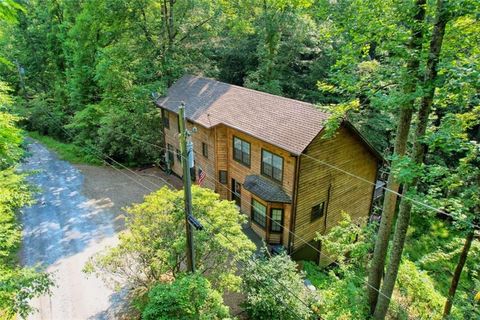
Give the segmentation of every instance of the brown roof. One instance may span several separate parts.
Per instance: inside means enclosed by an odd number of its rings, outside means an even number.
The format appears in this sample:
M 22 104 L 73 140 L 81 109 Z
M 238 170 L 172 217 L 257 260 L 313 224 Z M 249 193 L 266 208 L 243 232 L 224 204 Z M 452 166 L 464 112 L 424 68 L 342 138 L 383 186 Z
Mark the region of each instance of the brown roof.
M 322 129 L 325 122 L 329 115 L 316 109 L 314 105 L 300 101 L 286 98 L 217 81 L 212 79 L 187 75 L 175 82 L 169 89 L 166 97 L 162 97 L 157 100 L 157 105 L 177 113 L 180 102 L 184 102 L 186 106 L 186 118 L 207 128 L 220 124 L 224 124 L 279 147 L 297 155 L 301 154 L 308 145 Z

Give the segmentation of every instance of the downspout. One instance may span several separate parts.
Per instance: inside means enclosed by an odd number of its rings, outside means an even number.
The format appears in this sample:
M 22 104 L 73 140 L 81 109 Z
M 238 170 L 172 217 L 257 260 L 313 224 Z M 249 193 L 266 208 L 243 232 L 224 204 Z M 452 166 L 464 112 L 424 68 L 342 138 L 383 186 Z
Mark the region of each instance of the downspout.
M 292 201 L 292 208 L 290 224 L 290 232 L 287 251 L 290 255 L 293 251 L 294 239 L 296 219 L 297 207 L 298 188 L 300 169 L 301 156 L 296 154 L 295 159 L 295 168 L 294 181 Z

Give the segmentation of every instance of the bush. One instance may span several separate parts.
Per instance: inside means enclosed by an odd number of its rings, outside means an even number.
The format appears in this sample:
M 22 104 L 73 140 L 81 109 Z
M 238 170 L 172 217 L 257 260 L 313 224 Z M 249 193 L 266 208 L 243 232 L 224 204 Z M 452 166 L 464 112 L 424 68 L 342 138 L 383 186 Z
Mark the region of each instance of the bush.
M 434 282 L 426 272 L 421 270 L 411 261 L 405 259 L 402 263 L 399 270 L 397 281 L 399 297 L 394 296 L 394 300 L 398 301 L 400 305 L 392 304 L 391 312 L 395 313 L 407 313 L 410 317 L 420 319 L 442 319 L 442 314 L 445 298 L 435 289 Z M 453 319 L 461 319 L 464 317 L 459 317 L 458 312 L 454 307 L 451 317 Z
M 60 159 L 74 163 L 99 165 L 103 163 L 102 162 L 99 157 L 99 155 L 94 153 L 93 149 L 83 148 L 74 144 L 70 143 L 64 143 L 48 136 L 41 135 L 37 132 L 29 132 L 28 135 L 32 138 L 39 141 L 48 148 L 56 152 Z
M 223 304 L 223 300 L 220 293 L 212 289 L 210 282 L 205 278 L 197 274 L 183 276 L 170 283 L 162 283 L 158 284 L 151 289 L 148 294 L 148 302 L 142 314 L 142 319 L 148 320 L 201 319 L 226 319 L 229 315 L 228 307 Z
M 334 257 L 336 263 L 330 265 L 330 269 L 321 268 L 313 263 L 305 262 L 304 266 L 308 279 L 316 286 L 319 298 L 314 305 L 318 309 L 324 320 L 345 319 L 366 319 L 368 315 L 368 306 L 365 287 L 365 276 L 369 253 L 373 246 L 372 239 L 373 229 L 372 225 L 364 227 L 365 221 L 353 221 L 348 214 L 342 213 L 343 219 L 325 235 L 317 234 L 317 240 L 322 241 L 322 251 L 325 255 L 322 260 L 331 263 Z
M 247 263 L 244 271 L 243 286 L 243 290 L 246 294 L 245 309 L 252 319 L 270 319 L 268 320 L 281 319 L 285 320 L 294 319 L 308 319 L 313 318 L 313 313 L 311 309 L 305 305 L 302 301 L 309 305 L 311 304 L 312 298 L 303 283 L 303 274 L 298 272 L 296 263 L 285 253 L 269 258 L 255 259 Z
M 317 289 L 317 294 L 318 298 L 313 308 L 319 312 L 324 320 L 331 320 L 364 319 L 368 319 L 368 306 L 367 302 L 364 278 L 364 270 L 348 267 L 341 268 L 337 267 L 330 270 L 323 269 L 317 265 L 310 262 L 304 262 L 304 269 L 307 273 L 307 277 Z

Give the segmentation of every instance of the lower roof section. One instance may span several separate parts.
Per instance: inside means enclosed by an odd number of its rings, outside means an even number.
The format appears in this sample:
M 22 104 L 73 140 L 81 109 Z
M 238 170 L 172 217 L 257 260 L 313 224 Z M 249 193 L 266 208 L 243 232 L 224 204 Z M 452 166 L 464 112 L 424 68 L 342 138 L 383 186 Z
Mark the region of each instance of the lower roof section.
M 243 188 L 260 198 L 268 202 L 292 203 L 291 197 L 285 192 L 281 186 L 270 180 L 264 177 L 257 175 L 248 175 L 245 179 L 243 186 Z

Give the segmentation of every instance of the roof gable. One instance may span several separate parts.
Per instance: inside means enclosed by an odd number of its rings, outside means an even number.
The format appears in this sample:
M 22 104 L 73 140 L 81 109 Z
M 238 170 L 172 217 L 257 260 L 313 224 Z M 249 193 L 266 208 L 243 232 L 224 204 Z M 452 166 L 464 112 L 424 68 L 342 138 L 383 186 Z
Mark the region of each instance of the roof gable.
M 301 154 L 308 145 L 323 128 L 323 125 L 330 115 L 317 109 L 311 104 L 229 84 L 206 78 L 193 76 L 184 76 L 168 89 L 167 96 L 157 100 L 157 105 L 177 113 L 179 104 L 183 101 L 186 106 L 186 117 L 190 120 L 198 123 L 207 128 L 222 124 L 229 126 L 297 155 Z

